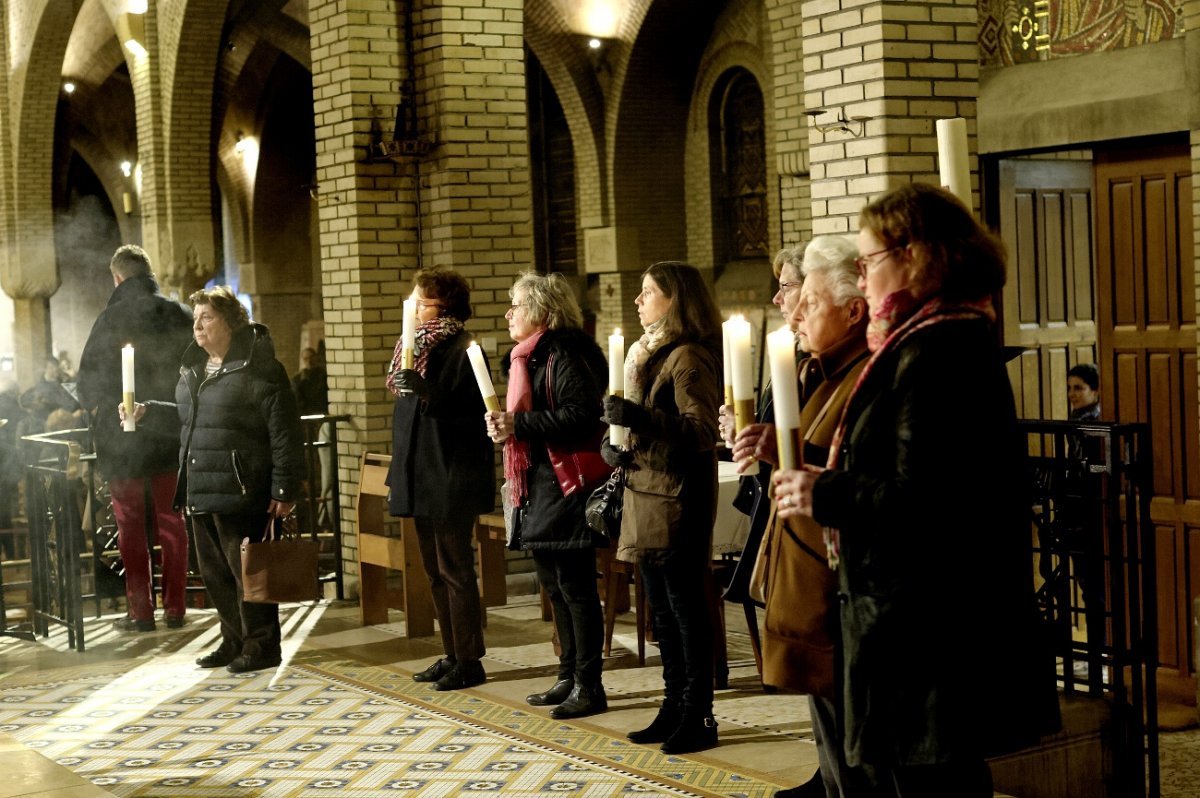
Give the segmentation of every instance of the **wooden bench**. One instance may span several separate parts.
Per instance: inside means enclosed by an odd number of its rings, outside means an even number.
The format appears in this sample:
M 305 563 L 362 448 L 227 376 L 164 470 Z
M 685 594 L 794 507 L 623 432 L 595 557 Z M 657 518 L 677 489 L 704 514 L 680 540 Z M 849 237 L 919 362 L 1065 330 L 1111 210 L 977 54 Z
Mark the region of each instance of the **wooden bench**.
M 398 518 L 400 535 L 385 535 L 385 522 L 388 516 L 386 479 L 391 460 L 391 456 L 366 452 L 362 456 L 356 513 L 360 582 L 360 618 L 363 625 L 387 623 L 389 609 L 397 609 L 405 613 L 407 638 L 433 635 L 435 613 L 429 581 L 423 566 L 413 518 Z M 507 601 L 505 577 L 505 538 L 503 515 L 487 514 L 478 519 L 475 529 L 475 547 L 480 595 L 484 607 L 502 605 Z M 401 571 L 403 585 L 397 590 L 388 590 L 388 570 Z

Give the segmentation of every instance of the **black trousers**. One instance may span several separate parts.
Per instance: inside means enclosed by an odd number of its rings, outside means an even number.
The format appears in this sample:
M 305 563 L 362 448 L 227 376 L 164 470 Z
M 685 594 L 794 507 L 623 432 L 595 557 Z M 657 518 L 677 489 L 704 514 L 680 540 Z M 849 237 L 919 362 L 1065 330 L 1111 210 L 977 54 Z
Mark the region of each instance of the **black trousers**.
M 663 669 L 665 702 L 680 706 L 686 715 L 707 717 L 713 713 L 713 642 L 714 632 L 705 589 L 705 571 L 708 567 L 707 550 L 701 546 L 694 549 L 675 549 L 646 551 L 640 564 L 640 573 L 653 618 Z
M 243 602 L 240 549 L 243 538 L 249 537 L 253 541 L 261 540 L 267 517 L 265 513 L 242 514 L 202 514 L 189 516 L 187 520 L 196 545 L 198 564 L 208 595 L 220 618 L 223 650 L 257 659 L 277 659 L 280 655 L 281 632 L 277 604 Z
M 992 778 L 989 768 L 983 758 L 971 760 L 950 761 L 931 765 L 907 766 L 864 767 L 874 783 L 875 790 L 871 795 L 883 798 L 991 798 L 994 794 Z M 847 798 L 855 798 L 851 792 Z
M 860 796 L 874 796 L 880 792 L 871 783 L 863 768 L 851 766 L 846 762 L 835 702 L 829 699 L 810 695 L 808 701 L 814 736 L 817 746 L 819 774 L 829 798 L 856 798 Z
M 417 515 L 414 519 L 423 565 L 429 580 L 445 654 L 460 661 L 479 660 L 485 653 L 482 625 L 482 610 L 474 562 L 473 535 L 475 515 L 463 515 L 443 518 Z
M 561 647 L 558 679 L 573 679 L 576 683 L 591 687 L 600 686 L 602 670 L 603 619 L 597 587 L 595 550 L 590 547 L 581 549 L 533 549 L 532 553 L 539 581 L 546 591 L 554 610 L 554 618 Z

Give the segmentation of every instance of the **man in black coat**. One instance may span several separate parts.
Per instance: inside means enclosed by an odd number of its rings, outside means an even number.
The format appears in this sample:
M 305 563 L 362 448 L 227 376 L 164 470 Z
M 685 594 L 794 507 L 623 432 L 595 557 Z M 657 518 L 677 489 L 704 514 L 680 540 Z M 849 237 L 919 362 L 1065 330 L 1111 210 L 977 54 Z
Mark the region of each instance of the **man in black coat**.
M 114 624 L 121 631 L 153 631 L 155 606 L 147 532 L 147 507 L 151 507 L 150 520 L 162 553 L 163 601 L 166 623 L 171 628 L 183 626 L 188 550 L 186 529 L 181 515 L 173 509 L 178 463 L 178 427 L 160 429 L 143 426 L 132 432 L 124 432 L 116 410 L 122 399 L 121 347 L 131 343 L 135 353 L 135 391 L 138 402 L 150 400 L 173 401 L 182 353 L 191 340 L 192 316 L 185 306 L 162 295 L 153 274 L 150 259 L 140 247 L 130 245 L 119 247 L 109 263 L 115 287 L 107 306 L 95 322 L 80 358 L 77 387 L 81 402 L 95 417 L 94 430 L 99 469 L 108 482 L 118 528 L 118 544 L 125 570 L 128 615 Z

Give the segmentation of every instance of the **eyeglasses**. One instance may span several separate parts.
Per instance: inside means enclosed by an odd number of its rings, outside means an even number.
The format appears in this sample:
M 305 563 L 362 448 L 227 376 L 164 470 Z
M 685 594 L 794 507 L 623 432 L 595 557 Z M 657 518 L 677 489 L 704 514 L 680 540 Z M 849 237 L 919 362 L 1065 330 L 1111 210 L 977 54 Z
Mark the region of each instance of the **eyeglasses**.
M 794 289 L 799 288 L 803 285 L 803 281 L 780 281 L 778 291 L 781 293 L 786 293 Z
M 868 267 L 878 265 L 883 259 L 872 263 L 871 259 L 877 256 L 890 253 L 903 247 L 888 247 L 856 258 L 854 262 L 857 268 L 860 278 L 866 278 Z
M 440 309 L 445 307 L 440 303 L 419 299 L 415 302 L 417 310 L 423 310 L 431 307 Z

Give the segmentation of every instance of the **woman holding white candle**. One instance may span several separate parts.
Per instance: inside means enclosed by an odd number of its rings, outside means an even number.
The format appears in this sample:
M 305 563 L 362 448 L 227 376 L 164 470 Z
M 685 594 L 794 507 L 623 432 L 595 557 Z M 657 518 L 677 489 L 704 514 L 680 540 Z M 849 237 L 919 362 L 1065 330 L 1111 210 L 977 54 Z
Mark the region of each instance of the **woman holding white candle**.
M 1052 661 L 1041 662 L 1028 546 L 1029 508 L 1025 494 L 1024 439 L 1017 429 L 1014 402 L 996 331 L 992 299 L 1006 279 L 1002 247 L 952 194 L 932 186 L 913 184 L 899 188 L 866 206 L 861 214 L 857 264 L 869 309 L 868 344 L 872 354 L 851 392 L 831 443 L 827 464 L 774 475 L 781 517 L 808 516 L 831 530 L 827 550 L 838 577 L 841 657 L 834 694 L 844 730 L 847 763 L 865 768 L 874 786 L 896 796 L 954 795 L 968 798 L 992 796 L 991 775 L 983 758 L 1029 744 L 1058 725 Z M 964 460 L 963 441 L 970 441 L 970 456 Z M 972 595 L 969 603 L 947 597 Z
M 604 402 L 608 422 L 629 428 L 628 451 L 617 450 L 606 440 L 603 451 L 609 465 L 627 467 L 618 559 L 637 563 L 652 613 L 663 665 L 664 701 L 651 725 L 626 735 L 636 743 L 662 743 L 662 752 L 681 755 L 717 745 L 717 725 L 713 717 L 713 633 L 706 584 L 715 514 L 717 411 L 721 401 L 720 319 L 710 292 L 697 268 L 677 262 L 654 263 L 644 274 L 636 305 L 645 334 L 629 348 L 625 365 L 625 398 L 607 396 Z
M 530 706 L 551 706 L 550 715 L 560 720 L 604 712 L 608 705 L 602 682 L 603 619 L 596 583 L 596 538 L 584 523 L 584 505 L 592 490 L 611 473 L 598 455 L 603 428 L 600 418 L 608 366 L 596 341 L 582 330 L 582 314 L 570 285 L 562 275 L 521 274 L 510 290 L 512 304 L 506 315 L 510 335 L 516 344 L 501 363 L 509 378 L 505 411 L 487 412 L 486 421 L 491 439 L 504 445 L 505 505 L 514 511 L 513 546 L 532 552 L 538 578 L 552 603 L 560 651 L 557 680 L 548 690 L 527 696 Z
M 432 682 L 438 690 L 462 689 L 482 683 L 486 676 L 480 660 L 484 654 L 483 619 L 474 562 L 473 533 L 476 516 L 493 510 L 495 489 L 494 451 L 483 424 L 484 405 L 467 352 L 471 339 L 463 324 L 471 317 L 470 288 L 463 276 L 445 269 L 418 271 L 412 300 L 416 317 L 412 343 L 413 367 L 405 368 L 405 335 L 397 341 L 385 384 L 396 397 L 393 415 L 393 453 L 388 477 L 390 514 L 413 518 L 425 571 L 428 575 L 445 655 L 412 677 L 419 682 Z
M 813 554 L 825 551 L 821 527 L 807 517 L 784 519 L 775 513 L 762 548 L 760 567 L 766 611 L 762 627 L 763 683 L 809 693 L 809 709 L 817 742 L 822 794 L 859 795 L 866 784 L 862 770 L 846 765 L 837 728 L 833 692 L 836 585 L 825 558 Z M 801 367 L 801 379 L 791 376 L 792 399 L 790 409 L 777 401 L 775 423 L 801 442 L 800 462 L 824 463 L 847 398 L 866 362 L 867 305 L 858 284 L 857 247 L 843 236 L 819 236 L 806 247 L 802 268 L 803 285 L 789 321 L 796 337 L 783 335 L 788 375 L 795 375 L 794 344 L 809 355 Z M 752 431 L 737 438 L 734 457 L 753 455 L 776 466 L 791 467 L 777 450 L 775 428 L 769 425 L 758 439 Z M 803 795 L 807 785 L 776 793 L 783 798 Z M 786 384 L 772 381 L 777 390 Z

